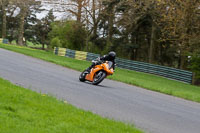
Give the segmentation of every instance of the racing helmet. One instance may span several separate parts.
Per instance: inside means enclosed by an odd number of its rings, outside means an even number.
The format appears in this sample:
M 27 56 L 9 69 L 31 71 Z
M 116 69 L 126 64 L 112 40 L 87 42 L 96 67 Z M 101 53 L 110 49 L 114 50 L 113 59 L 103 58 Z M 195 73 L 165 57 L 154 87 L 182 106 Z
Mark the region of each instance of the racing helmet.
M 111 60 L 114 60 L 116 56 L 116 53 L 113 51 L 111 51 L 111 53 L 110 51 L 108 55 Z

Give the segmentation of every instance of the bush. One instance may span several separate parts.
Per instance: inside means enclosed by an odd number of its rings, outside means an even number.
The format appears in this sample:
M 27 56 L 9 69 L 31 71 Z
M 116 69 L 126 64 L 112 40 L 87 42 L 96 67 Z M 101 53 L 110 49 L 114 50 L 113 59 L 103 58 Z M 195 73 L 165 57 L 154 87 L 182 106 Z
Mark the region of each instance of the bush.
M 87 32 L 84 28 L 84 27 L 78 24 L 74 21 L 68 21 L 64 22 L 55 22 L 51 24 L 52 31 L 48 33 L 50 34 L 48 35 L 50 39 L 55 38 L 57 37 L 60 41 L 61 45 L 61 47 L 63 47 L 76 50 L 83 50 L 85 48 L 86 44 Z
M 57 47 L 61 47 L 61 43 L 58 37 L 56 37 L 52 39 L 50 43 L 50 45 L 52 48 Z
M 195 73 L 195 79 L 194 84 L 196 85 L 200 85 L 200 53 L 196 54 L 193 54 L 192 58 L 191 58 L 189 67 L 191 71 Z

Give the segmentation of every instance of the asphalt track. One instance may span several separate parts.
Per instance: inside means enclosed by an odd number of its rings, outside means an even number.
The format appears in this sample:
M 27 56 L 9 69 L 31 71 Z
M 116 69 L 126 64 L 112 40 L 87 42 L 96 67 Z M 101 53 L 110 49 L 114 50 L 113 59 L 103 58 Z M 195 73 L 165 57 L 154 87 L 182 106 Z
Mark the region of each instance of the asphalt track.
M 38 92 L 47 93 L 60 99 L 64 99 L 76 106 L 85 110 L 89 110 L 102 116 L 135 124 L 139 128 L 148 133 L 200 133 L 200 104 L 171 96 L 166 95 L 122 83 L 109 80 L 104 80 L 100 86 L 95 86 L 88 83 L 83 83 L 78 81 L 79 72 L 66 68 L 50 63 L 20 54 L 5 50 L 0 49 L 0 77 L 8 80 L 15 84 L 31 89 Z

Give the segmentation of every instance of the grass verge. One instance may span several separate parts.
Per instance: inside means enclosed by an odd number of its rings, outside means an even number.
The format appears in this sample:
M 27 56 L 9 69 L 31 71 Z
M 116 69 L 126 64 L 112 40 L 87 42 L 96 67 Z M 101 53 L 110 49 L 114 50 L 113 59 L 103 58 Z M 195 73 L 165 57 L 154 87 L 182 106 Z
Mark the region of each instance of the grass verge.
M 0 129 L 1 133 L 142 133 L 132 125 L 125 124 L 121 122 L 116 121 L 103 118 L 90 112 L 84 111 L 73 106 L 69 104 L 65 101 L 60 101 L 50 96 L 43 94 L 39 94 L 30 90 L 14 85 L 7 81 L 0 78 Z
M 110 79 L 130 84 L 134 85 L 151 90 L 175 96 L 189 100 L 197 102 L 200 102 L 200 87 L 195 86 L 176 81 L 167 79 L 162 77 L 144 73 L 127 70 L 118 68 L 113 76 L 110 76 L 109 79 Z M 52 53 L 53 52 L 48 52 L 40 50 L 31 49 L 29 48 L 10 45 L 0 44 L 0 48 L 2 48 L 10 50 L 24 54 L 30 56 L 37 58 L 54 63 L 70 68 L 80 71 L 82 71 L 90 65 L 92 63 L 85 61 L 81 61 L 70 58 L 57 56 Z

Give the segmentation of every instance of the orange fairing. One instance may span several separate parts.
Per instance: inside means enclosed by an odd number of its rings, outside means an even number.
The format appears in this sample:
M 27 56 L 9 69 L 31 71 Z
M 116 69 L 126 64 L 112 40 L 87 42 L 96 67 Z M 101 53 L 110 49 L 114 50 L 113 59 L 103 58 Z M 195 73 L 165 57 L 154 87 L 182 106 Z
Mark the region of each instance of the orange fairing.
M 87 74 L 85 79 L 91 81 L 95 80 L 94 79 L 94 77 L 96 73 L 97 72 L 101 70 L 105 71 L 107 73 L 107 77 L 108 75 L 112 75 L 114 72 L 113 68 L 109 69 L 109 66 L 107 62 L 105 63 L 104 63 L 100 65 L 95 66 L 91 71 L 90 74 Z
M 113 72 L 113 68 L 109 69 L 109 65 L 106 63 L 102 64 L 102 65 L 104 69 L 105 72 L 106 70 L 107 76 L 109 75 L 112 75 L 114 71 Z

